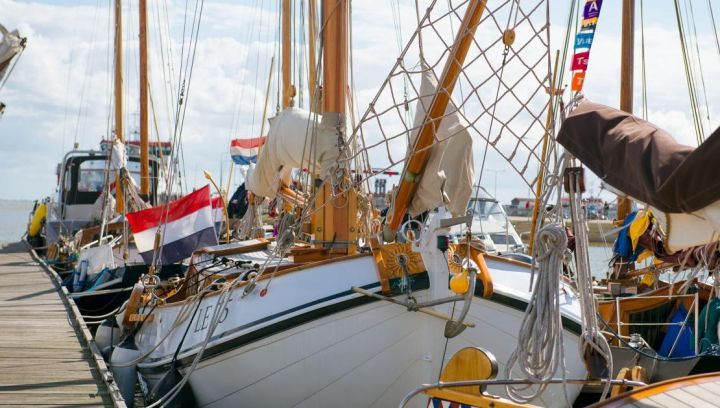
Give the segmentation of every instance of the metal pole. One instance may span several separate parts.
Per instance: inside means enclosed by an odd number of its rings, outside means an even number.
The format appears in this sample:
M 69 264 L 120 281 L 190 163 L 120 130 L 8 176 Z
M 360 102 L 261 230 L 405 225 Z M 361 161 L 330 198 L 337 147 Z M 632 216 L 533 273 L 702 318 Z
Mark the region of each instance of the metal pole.
M 115 17 L 114 44 L 115 63 L 114 82 L 115 125 L 115 135 L 118 140 L 124 141 L 123 116 L 123 108 L 122 104 L 123 100 L 122 92 L 123 80 L 122 66 L 123 61 L 122 48 L 122 0 L 115 0 L 115 5 L 114 9 Z M 122 214 L 124 211 L 124 203 L 121 179 L 118 174 L 116 178 L 116 211 Z

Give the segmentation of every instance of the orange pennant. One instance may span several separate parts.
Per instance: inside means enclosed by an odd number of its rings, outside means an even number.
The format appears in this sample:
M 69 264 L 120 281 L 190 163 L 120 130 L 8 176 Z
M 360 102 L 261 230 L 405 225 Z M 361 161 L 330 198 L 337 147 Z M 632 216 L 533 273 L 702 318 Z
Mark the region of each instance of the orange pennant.
M 580 71 L 582 72 L 578 72 L 574 73 L 571 87 L 572 91 L 573 91 L 577 92 L 582 90 L 584 82 L 585 76 L 586 71 Z

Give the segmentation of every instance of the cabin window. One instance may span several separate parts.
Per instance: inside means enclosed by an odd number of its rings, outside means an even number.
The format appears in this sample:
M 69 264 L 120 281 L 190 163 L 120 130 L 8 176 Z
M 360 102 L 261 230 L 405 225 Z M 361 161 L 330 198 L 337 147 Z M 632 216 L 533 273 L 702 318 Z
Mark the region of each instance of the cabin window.
M 80 163 L 78 178 L 77 191 L 80 192 L 101 192 L 105 182 L 105 167 L 108 161 L 104 160 L 85 160 Z
M 482 200 L 472 200 L 470 206 L 473 211 L 474 217 L 484 221 L 489 220 L 501 223 L 505 223 L 506 219 L 502 209 L 498 203 L 494 201 Z

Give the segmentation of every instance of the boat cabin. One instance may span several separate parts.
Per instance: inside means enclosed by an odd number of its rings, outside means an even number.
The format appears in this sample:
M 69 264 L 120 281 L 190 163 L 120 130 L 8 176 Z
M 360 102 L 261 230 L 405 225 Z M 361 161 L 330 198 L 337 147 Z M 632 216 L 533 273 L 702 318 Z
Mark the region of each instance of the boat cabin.
M 70 234 L 87 225 L 92 219 L 97 201 L 103 191 L 106 181 L 106 174 L 109 164 L 109 150 L 74 150 L 67 153 L 57 168 L 56 172 L 58 185 L 52 207 L 51 215 L 48 219 L 46 231 L 48 242 L 54 242 L 56 237 L 61 233 Z M 149 161 L 150 193 L 148 198 L 151 204 L 155 204 L 157 195 L 159 164 L 158 159 L 151 155 Z M 129 148 L 127 162 L 127 168 L 130 174 L 138 185 L 140 184 L 140 156 Z M 112 179 L 107 181 L 112 185 L 116 181 Z

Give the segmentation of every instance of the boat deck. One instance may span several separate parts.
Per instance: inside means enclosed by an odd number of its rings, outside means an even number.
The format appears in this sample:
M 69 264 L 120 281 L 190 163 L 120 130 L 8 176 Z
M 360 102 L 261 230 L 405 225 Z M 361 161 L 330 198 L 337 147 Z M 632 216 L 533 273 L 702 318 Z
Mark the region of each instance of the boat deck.
M 649 385 L 596 404 L 592 407 L 615 408 L 625 407 L 638 408 L 675 408 L 680 407 L 693 408 L 718 407 L 720 400 L 720 373 L 711 373 L 678 378 Z
M 94 344 L 89 344 L 86 340 L 88 332 L 72 303 L 50 273 L 45 270 L 43 264 L 35 260 L 24 243 L 14 243 L 0 249 L 0 406 L 125 406 L 121 399 L 112 396 L 117 395 L 103 379 L 108 378 L 106 365 L 96 359 L 99 355 Z

